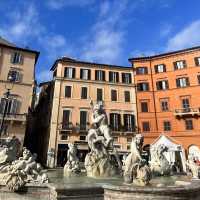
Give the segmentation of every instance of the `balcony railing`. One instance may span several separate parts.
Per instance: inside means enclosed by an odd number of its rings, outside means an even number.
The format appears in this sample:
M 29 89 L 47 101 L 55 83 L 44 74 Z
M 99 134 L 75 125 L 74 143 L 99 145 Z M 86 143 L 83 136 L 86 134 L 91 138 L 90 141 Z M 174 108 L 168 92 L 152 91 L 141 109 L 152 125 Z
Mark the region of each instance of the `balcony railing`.
M 119 132 L 134 133 L 136 130 L 137 129 L 133 127 L 121 126 L 116 126 L 118 127 L 113 126 L 112 128 L 112 126 L 110 127 L 113 132 Z
M 184 116 L 190 115 L 191 116 L 196 116 L 194 115 L 200 116 L 200 108 L 184 108 L 180 109 L 175 109 L 174 115 L 177 116 L 181 116 L 179 117 Z
M 26 121 L 26 119 L 27 115 L 25 114 L 6 114 L 5 116 L 5 120 L 6 120 L 13 121 L 11 120 L 16 121 Z M 3 117 L 3 115 L 1 112 L 0 114 L 0 119 L 4 118 Z

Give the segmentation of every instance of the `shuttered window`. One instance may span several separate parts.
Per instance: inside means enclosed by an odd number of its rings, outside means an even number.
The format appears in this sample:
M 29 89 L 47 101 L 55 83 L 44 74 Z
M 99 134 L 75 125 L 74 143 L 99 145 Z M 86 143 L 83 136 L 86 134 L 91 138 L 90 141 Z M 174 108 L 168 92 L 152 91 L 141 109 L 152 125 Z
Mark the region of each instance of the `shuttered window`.
M 130 102 L 130 91 L 124 91 L 125 101 L 126 102 Z
M 157 90 L 165 90 L 169 89 L 169 85 L 167 80 L 162 80 L 164 81 L 157 81 L 156 84 Z
M 141 83 L 138 83 L 137 86 L 137 91 L 148 91 L 149 89 L 149 83 L 145 82 Z
M 113 131 L 119 131 L 121 126 L 121 118 L 120 114 L 116 113 L 111 113 L 110 116 L 110 126 Z
M 164 121 L 163 124 L 164 131 L 171 131 L 171 122 L 169 121 Z
M 103 90 L 101 88 L 97 88 L 97 101 L 102 101 L 103 99 Z
M 19 52 L 14 52 L 11 56 L 11 63 L 14 64 L 23 64 L 23 57 L 21 53 Z
M 174 70 L 176 70 L 183 69 L 187 67 L 186 62 L 185 60 L 181 60 L 183 61 L 178 61 L 174 62 Z
M 105 71 L 101 70 L 95 70 L 95 80 L 100 81 L 105 81 Z
M 132 78 L 131 73 L 122 73 L 122 83 L 124 83 L 128 84 L 132 83 L 132 81 L 131 76 Z
M 113 90 L 112 88 L 111 93 L 111 101 L 117 101 L 117 90 Z
M 82 87 L 81 90 L 81 99 L 87 99 L 88 93 L 87 95 L 88 92 L 87 87 Z
M 195 64 L 196 66 L 200 66 L 200 57 L 196 57 L 194 58 Z
M 176 84 L 178 88 L 182 87 L 186 87 L 190 85 L 189 78 L 187 77 L 183 77 L 185 78 L 180 78 L 176 79 Z
M 150 131 L 150 124 L 147 120 L 146 122 L 142 122 L 143 131 L 146 132 Z
M 80 130 L 86 130 L 87 120 L 87 111 L 80 111 Z
M 155 65 L 154 67 L 155 73 L 159 73 L 166 72 L 166 65 L 164 64 L 158 64 L 160 65 Z
M 148 74 L 148 68 L 146 67 L 137 67 L 136 69 L 136 73 L 137 75 L 141 75 Z
M 65 97 L 70 98 L 71 98 L 71 86 L 65 86 Z
M 5 110 L 6 115 L 7 114 L 18 114 L 19 112 L 20 102 L 16 99 L 12 99 L 6 100 L 5 98 L 1 98 L 0 101 L 0 113 L 3 114 Z
M 21 76 L 20 72 L 14 70 L 10 70 L 8 74 L 7 80 L 8 80 L 12 82 L 20 82 L 22 79 L 22 74 Z
M 193 130 L 193 120 L 191 119 L 186 119 L 185 122 L 185 129 L 188 130 Z
M 141 102 L 141 112 L 148 112 L 148 103 L 146 102 Z
M 134 131 L 135 129 L 135 116 L 131 114 L 125 114 L 123 115 L 124 121 L 124 127 L 125 131 Z
M 80 79 L 86 80 L 90 80 L 91 78 L 91 70 L 87 69 L 80 69 Z
M 63 115 L 62 124 L 62 128 L 65 129 L 69 128 L 70 120 L 70 112 L 72 111 L 68 110 L 63 110 Z
M 111 72 L 110 70 L 109 75 L 109 81 L 114 83 L 119 82 L 119 73 L 117 72 Z
M 75 68 L 70 67 L 66 67 L 64 70 L 64 77 L 68 78 L 72 79 L 70 78 L 75 78 L 75 71 L 76 73 Z

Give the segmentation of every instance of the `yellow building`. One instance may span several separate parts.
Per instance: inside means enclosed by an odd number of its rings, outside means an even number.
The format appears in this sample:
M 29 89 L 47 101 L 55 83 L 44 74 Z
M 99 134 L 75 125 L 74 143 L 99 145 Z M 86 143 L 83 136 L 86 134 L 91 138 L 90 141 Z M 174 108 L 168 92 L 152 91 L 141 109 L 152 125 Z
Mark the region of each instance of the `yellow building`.
M 0 37 L 0 116 L 1 138 L 16 136 L 20 139 L 23 145 L 25 133 L 28 108 L 31 107 L 35 88 L 35 67 L 39 54 L 39 52 L 24 48 L 20 48 L 9 42 Z M 2 126 L 2 119 L 4 113 L 6 113 L 5 120 Z M 10 90 L 9 98 L 6 98 L 6 91 Z
M 83 161 L 88 150 L 86 139 L 87 132 L 90 125 L 90 117 L 91 113 L 90 102 L 90 98 L 95 102 L 93 103 L 99 102 L 103 104 L 108 116 L 110 126 L 112 130 L 114 139 L 114 144 L 118 151 L 122 155 L 129 151 L 131 139 L 135 135 L 137 121 L 136 112 L 136 106 L 135 91 L 133 75 L 133 71 L 131 67 L 127 67 L 87 62 L 77 60 L 65 57 L 64 57 L 55 61 L 51 69 L 53 72 L 53 83 L 54 87 L 52 99 L 52 110 L 50 120 L 50 128 L 47 165 L 50 167 L 59 166 L 63 166 L 67 158 L 68 142 L 76 142 L 78 149 L 78 155 L 81 161 Z

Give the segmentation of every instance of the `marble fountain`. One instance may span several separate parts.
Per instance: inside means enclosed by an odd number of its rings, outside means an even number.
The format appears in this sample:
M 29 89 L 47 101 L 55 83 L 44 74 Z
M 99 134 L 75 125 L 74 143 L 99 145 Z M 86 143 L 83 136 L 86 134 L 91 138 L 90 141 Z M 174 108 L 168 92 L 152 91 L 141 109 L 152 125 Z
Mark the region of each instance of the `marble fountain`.
M 142 156 L 143 136 L 140 134 L 136 134 L 131 143 L 131 151 L 125 161 L 123 167 L 113 144 L 113 139 L 108 124 L 107 117 L 102 105 L 91 103 L 92 111 L 92 127 L 88 132 L 87 139 L 90 150 L 85 159 L 85 170 L 81 169 L 76 153 L 77 149 L 75 144 L 69 144 L 68 157 L 64 169 L 59 169 L 43 170 L 40 164 L 36 162 L 36 155 L 31 153 L 28 149 L 24 148 L 20 157 L 17 139 L 13 138 L 1 145 L 0 154 L 0 200 L 12 200 L 16 199 L 25 200 L 32 200 L 36 199 L 49 200 L 63 200 L 67 199 L 78 200 L 119 200 L 123 199 L 130 200 L 134 199 L 141 200 L 153 199 L 158 200 L 164 199 L 169 200 L 186 200 L 190 199 L 195 200 L 200 199 L 200 185 L 199 176 L 200 168 L 193 158 L 189 157 L 187 163 L 187 167 L 191 175 L 181 174 L 176 174 L 172 173 L 172 168 L 163 153 L 168 150 L 164 145 L 160 145 L 151 156 L 151 161 L 148 163 Z M 116 158 L 111 160 L 111 154 Z

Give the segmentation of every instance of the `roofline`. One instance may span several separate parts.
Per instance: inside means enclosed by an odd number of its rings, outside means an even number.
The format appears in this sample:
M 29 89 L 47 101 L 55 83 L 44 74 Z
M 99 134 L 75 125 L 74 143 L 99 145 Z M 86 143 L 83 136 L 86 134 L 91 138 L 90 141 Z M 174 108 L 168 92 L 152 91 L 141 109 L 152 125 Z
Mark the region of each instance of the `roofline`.
M 40 52 L 38 51 L 25 48 L 23 48 L 15 46 L 5 45 L 7 44 L 1 44 L 0 42 L 0 46 L 8 48 L 17 50 L 22 51 L 29 52 L 35 54 L 36 54 L 35 61 L 35 65 L 37 62 L 38 58 L 40 54 Z
M 103 64 L 91 62 L 83 61 L 74 60 L 74 61 L 72 60 L 68 61 L 70 60 L 65 60 L 63 58 L 57 59 L 54 63 L 50 69 L 50 71 L 56 70 L 54 69 L 56 68 L 58 63 L 61 62 L 70 63 L 81 64 L 96 65 L 102 66 L 104 67 L 108 67 L 110 66 L 115 68 L 126 69 L 132 69 L 132 66 L 128 67 L 129 66 L 123 66 L 108 64 Z
M 155 55 L 142 57 L 135 57 L 127 59 L 129 60 L 129 62 L 135 61 L 146 60 L 150 60 L 155 58 L 164 57 L 169 55 L 181 53 L 189 51 L 191 51 L 195 50 L 200 49 L 200 46 L 197 46 L 193 47 L 180 50 L 174 51 L 169 52 Z

